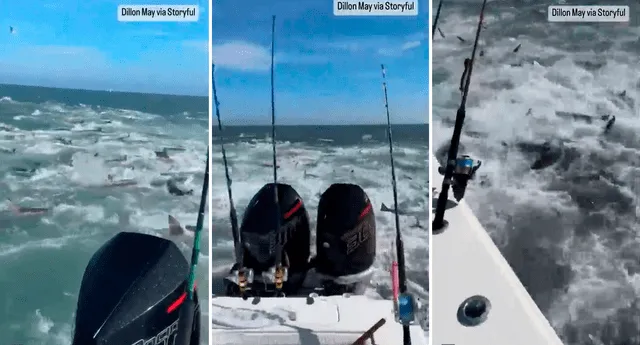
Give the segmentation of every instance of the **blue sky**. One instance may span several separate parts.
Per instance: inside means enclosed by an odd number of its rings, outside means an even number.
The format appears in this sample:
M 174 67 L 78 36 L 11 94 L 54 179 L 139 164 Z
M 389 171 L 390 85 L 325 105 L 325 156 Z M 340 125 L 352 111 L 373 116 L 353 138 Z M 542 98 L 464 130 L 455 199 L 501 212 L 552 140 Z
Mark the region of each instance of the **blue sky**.
M 382 90 L 380 64 L 384 63 L 387 70 L 389 99 L 392 121 L 396 123 L 426 123 L 428 118 L 428 1 L 418 1 L 419 15 L 410 17 L 334 17 L 332 0 L 246 0 L 242 1 L 214 0 L 212 10 L 212 58 L 216 66 L 216 81 L 223 119 L 228 124 L 270 124 L 270 65 L 271 15 L 276 14 L 275 73 L 276 105 L 277 122 L 283 124 L 337 124 L 386 123 Z
M 208 46 L 208 2 L 204 0 L 187 1 L 181 0 L 116 1 L 104 0 L 74 1 L 66 0 L 31 0 L 27 1 L 4 1 L 0 21 L 0 83 L 20 84 L 72 88 L 195 95 L 207 96 L 208 92 L 209 71 Z M 117 21 L 117 5 L 140 4 L 200 4 L 200 20 L 196 22 L 170 23 L 137 23 Z M 9 26 L 16 28 L 17 34 L 9 34 Z

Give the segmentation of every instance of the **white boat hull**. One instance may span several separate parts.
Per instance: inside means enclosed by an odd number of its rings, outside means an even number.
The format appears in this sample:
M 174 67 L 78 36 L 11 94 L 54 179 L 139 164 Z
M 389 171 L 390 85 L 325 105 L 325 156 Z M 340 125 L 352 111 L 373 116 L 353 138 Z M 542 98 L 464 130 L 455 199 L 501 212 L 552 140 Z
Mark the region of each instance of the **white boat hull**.
M 246 299 L 227 297 L 212 297 L 212 329 L 211 338 L 212 344 L 221 345 L 276 345 L 351 345 L 382 318 L 387 322 L 374 333 L 375 344 L 386 345 L 402 345 L 402 326 L 395 321 L 392 302 L 388 300 L 374 300 L 364 296 L 315 297 L 312 304 L 308 304 L 308 299 L 303 297 Z M 412 345 L 428 345 L 424 331 L 417 324 L 410 326 Z M 372 344 L 369 340 L 362 344 Z
M 445 219 L 449 224 L 443 232 L 432 236 L 431 249 L 431 304 L 430 335 L 434 345 L 450 344 L 463 345 L 562 345 L 561 341 L 490 237 L 463 199 L 460 203 L 446 211 Z M 490 302 L 490 308 L 483 323 L 473 326 L 465 326 L 459 321 L 458 310 L 462 303 L 472 296 L 484 296 Z M 444 177 L 438 173 L 438 162 L 432 154 L 430 184 L 437 191 L 432 195 L 434 211 Z M 456 203 L 450 190 L 449 202 Z

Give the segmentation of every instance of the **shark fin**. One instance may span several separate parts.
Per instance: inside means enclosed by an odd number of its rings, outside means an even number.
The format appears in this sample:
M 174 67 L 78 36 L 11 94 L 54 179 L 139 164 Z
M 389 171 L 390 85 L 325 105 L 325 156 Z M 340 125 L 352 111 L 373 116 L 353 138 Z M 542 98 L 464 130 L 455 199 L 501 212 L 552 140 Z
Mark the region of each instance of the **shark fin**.
M 184 234 L 185 232 L 184 228 L 181 225 L 177 219 L 171 215 L 168 216 L 169 234 L 171 236 L 179 236 Z

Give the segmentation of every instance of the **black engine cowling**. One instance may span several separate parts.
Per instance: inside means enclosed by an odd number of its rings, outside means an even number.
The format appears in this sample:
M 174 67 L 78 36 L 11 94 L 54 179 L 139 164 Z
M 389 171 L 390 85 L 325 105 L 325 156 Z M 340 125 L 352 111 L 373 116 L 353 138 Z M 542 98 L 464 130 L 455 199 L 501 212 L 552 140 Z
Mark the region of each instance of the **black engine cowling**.
M 355 277 L 370 270 L 375 260 L 376 250 L 376 233 L 374 212 L 368 196 L 360 186 L 352 184 L 332 184 L 322 195 L 319 202 L 317 220 L 316 253 L 315 264 L 316 272 L 335 281 L 348 281 L 348 277 Z
M 244 252 L 244 267 L 253 269 L 256 274 L 267 271 L 275 265 L 276 255 L 276 242 L 278 238 L 278 233 L 276 225 L 276 205 L 274 197 L 274 184 L 270 183 L 263 186 L 251 200 L 245 212 L 240 229 Z M 294 188 L 287 184 L 277 183 L 279 207 L 281 216 L 280 233 L 285 238 L 279 238 L 284 241 L 282 258 L 289 270 L 290 275 L 307 270 L 310 253 L 310 241 L 311 237 L 308 214 L 301 198 Z
M 174 344 L 177 333 L 180 306 L 185 299 L 184 292 L 189 266 L 184 256 L 172 241 L 145 234 L 126 232 L 121 232 L 106 243 L 92 256 L 85 270 L 78 298 L 73 345 L 121 345 Z M 196 291 L 194 295 L 196 306 L 190 345 L 199 345 L 200 331 L 200 309 Z

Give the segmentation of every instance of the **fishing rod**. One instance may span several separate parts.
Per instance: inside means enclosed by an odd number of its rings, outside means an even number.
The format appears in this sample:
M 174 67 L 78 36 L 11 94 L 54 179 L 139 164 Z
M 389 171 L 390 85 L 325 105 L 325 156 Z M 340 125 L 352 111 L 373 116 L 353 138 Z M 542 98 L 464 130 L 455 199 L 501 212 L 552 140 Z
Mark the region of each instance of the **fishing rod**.
M 221 136 L 221 148 L 225 173 L 228 194 L 230 205 L 230 219 L 235 250 L 236 250 L 236 263 L 243 263 L 243 252 L 240 244 L 241 240 L 238 225 L 237 213 L 234 204 L 231 187 L 232 181 L 230 177 L 227 158 L 222 135 Z M 215 68 L 215 63 L 212 66 L 212 88 L 216 115 L 218 124 L 218 128 L 220 133 L 223 131 L 219 107 L 220 104 L 218 100 L 214 74 Z
M 466 114 L 466 103 L 468 95 L 472 71 L 484 17 L 484 11 L 486 6 L 487 0 L 483 0 L 473 47 L 471 58 L 465 61 L 465 69 L 463 73 L 466 79 L 462 92 L 462 96 L 461 103 L 457 111 L 455 124 L 448 153 L 447 161 L 441 191 L 438 197 L 437 205 L 434 217 L 432 223 L 432 230 L 435 234 L 441 232 L 448 224 L 444 219 L 444 215 L 447 208 L 448 196 L 449 189 L 453 181 L 453 177 L 457 162 L 457 157 L 463 125 Z
M 286 274 L 286 268 L 283 267 L 282 258 L 282 253 L 284 245 L 284 235 L 281 230 L 281 212 L 279 202 L 277 172 L 276 147 L 275 110 L 274 81 L 274 62 L 275 40 L 275 24 L 276 16 L 272 15 L 272 23 L 271 58 L 271 125 L 272 133 L 271 137 L 272 141 L 273 163 L 274 196 L 276 216 L 276 256 L 273 276 L 276 290 L 276 296 L 281 296 L 284 282 L 287 279 Z
M 443 0 L 440 0 L 435 17 L 433 22 L 432 29 L 432 40 L 435 35 L 435 32 L 437 27 L 437 23 L 440 16 L 441 10 L 443 4 Z
M 401 235 L 398 208 L 397 188 L 393 154 L 393 143 L 387 91 L 386 74 L 383 63 L 381 65 L 385 106 L 387 121 L 387 130 L 388 136 L 390 157 L 393 195 L 395 212 L 396 245 L 398 268 L 398 284 L 400 295 L 398 298 L 398 313 L 399 319 L 403 326 L 403 345 L 411 345 L 411 340 L 409 324 L 413 321 L 413 299 L 407 292 L 406 274 L 403 239 Z
M 207 154 L 206 165 L 199 209 L 196 226 L 194 233 L 194 238 L 191 257 L 190 267 L 187 279 L 187 283 L 185 288 L 186 298 L 181 307 L 175 344 L 185 345 L 189 345 L 193 327 L 196 303 L 195 302 L 195 278 L 200 250 L 200 238 L 203 226 L 205 209 L 207 199 L 209 183 L 209 148 L 207 148 Z
M 249 283 L 250 285 L 253 280 L 253 274 L 244 268 L 244 252 L 241 240 L 242 240 L 238 225 L 237 213 L 235 207 L 232 194 L 232 181 L 230 177 L 226 152 L 223 139 L 221 133 L 221 148 L 225 173 L 228 195 L 230 206 L 230 219 L 234 244 L 235 253 L 235 257 L 238 268 L 236 275 L 238 288 L 242 297 L 244 295 Z M 219 132 L 222 133 L 222 125 L 219 106 L 220 106 L 217 95 L 217 91 L 215 81 L 215 64 L 212 64 L 212 89 L 215 109 L 218 125 Z

